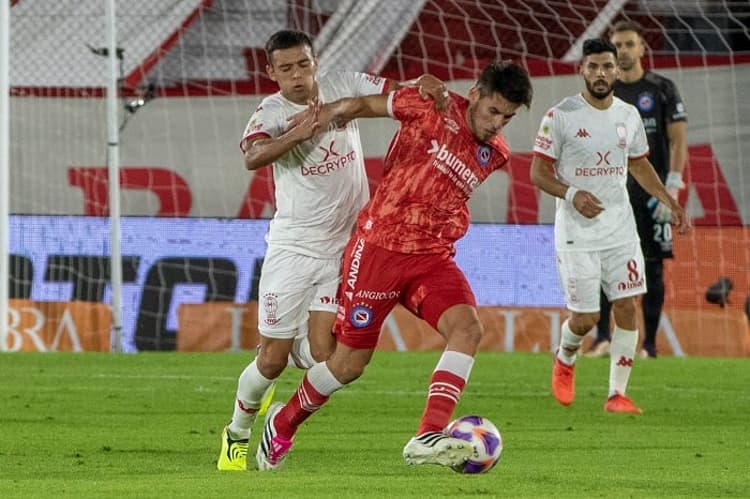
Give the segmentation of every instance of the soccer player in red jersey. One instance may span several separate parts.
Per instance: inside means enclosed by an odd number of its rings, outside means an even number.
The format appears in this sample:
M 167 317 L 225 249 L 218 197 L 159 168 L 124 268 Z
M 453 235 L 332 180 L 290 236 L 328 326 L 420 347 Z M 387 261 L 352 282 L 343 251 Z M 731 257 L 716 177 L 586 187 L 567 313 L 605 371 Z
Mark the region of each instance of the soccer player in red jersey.
M 316 116 L 312 114 L 290 126 L 287 119 L 307 109 L 310 102 L 331 102 L 344 97 L 385 93 L 391 88 L 415 86 L 439 108 L 447 103 L 444 82 L 427 74 L 415 80 L 399 82 L 368 74 L 345 71 L 318 72 L 318 62 L 310 35 L 300 31 L 280 30 L 270 36 L 266 44 L 268 76 L 279 85 L 279 91 L 266 97 L 250 116 L 241 141 L 245 168 L 255 170 L 272 165 L 275 187 L 276 210 L 266 237 L 268 245 L 261 272 L 259 287 L 258 329 L 260 334 L 259 352 L 239 376 L 231 420 L 221 433 L 221 449 L 217 463 L 218 470 L 239 471 L 247 469 L 247 447 L 252 427 L 266 400 L 270 402 L 276 382 L 291 359 L 296 366 L 307 368 L 326 358 L 334 348 L 334 338 L 331 334 L 337 309 L 336 300 L 342 255 L 359 213 L 370 196 L 357 122 L 321 130 L 315 128 Z
M 260 470 L 277 469 L 284 461 L 298 426 L 327 402 L 331 394 L 361 376 L 375 349 L 383 322 L 398 302 L 434 327 L 445 339 L 446 347 L 432 375 L 426 405 L 416 435 L 406 444 L 403 454 L 407 464 L 436 464 L 450 466 L 462 463 L 473 452 L 467 442 L 449 437 L 443 432 L 464 389 L 483 331 L 472 290 L 453 258 L 455 252 L 454 243 L 466 233 L 470 220 L 467 202 L 476 188 L 494 171 L 507 165 L 511 152 L 501 132 L 522 105 L 529 107 L 533 92 L 527 71 L 511 62 L 496 62 L 486 67 L 466 98 L 452 93 L 446 113 L 438 112 L 433 101 L 424 99 L 416 88 L 405 88 L 386 95 L 342 99 L 326 105 L 311 105 L 309 112 L 318 114 L 318 122 L 324 127 L 360 117 L 392 117 L 401 123 L 385 158 L 385 174 L 371 201 L 361 210 L 354 234 L 345 248 L 339 297 L 341 301 L 334 329 L 337 343 L 330 358 L 311 367 L 286 405 L 275 404 L 270 407 L 256 457 Z

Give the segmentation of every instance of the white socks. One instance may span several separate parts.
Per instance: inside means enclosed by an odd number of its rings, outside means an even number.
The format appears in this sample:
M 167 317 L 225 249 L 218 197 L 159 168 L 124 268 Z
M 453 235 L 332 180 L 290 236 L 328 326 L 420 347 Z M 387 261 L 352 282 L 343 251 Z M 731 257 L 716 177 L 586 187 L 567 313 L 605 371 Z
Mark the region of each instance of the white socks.
M 254 422 L 264 394 L 268 388 L 272 385 L 275 380 L 267 379 L 261 374 L 257 368 L 255 359 L 245 369 L 239 378 L 237 392 L 232 420 L 229 426 L 229 431 L 234 438 L 241 439 L 249 438 L 251 428 Z
M 609 389 L 608 397 L 614 396 L 615 392 L 625 396 L 625 394 L 633 364 L 638 340 L 638 330 L 625 330 L 616 325 L 612 335 L 610 347 L 610 366 Z
M 317 392 L 326 397 L 345 386 L 337 380 L 330 370 L 325 362 L 320 362 L 312 366 L 307 372 L 306 376 L 308 381 Z
M 475 360 L 472 356 L 459 352 L 445 350 L 434 370 L 435 371 L 443 370 L 449 372 L 466 380 L 468 380 Z
M 561 327 L 561 336 L 560 345 L 557 352 L 557 357 L 560 361 L 569 366 L 574 364 L 576 359 L 576 354 L 583 340 L 584 336 L 580 336 L 572 332 L 569 326 L 569 320 L 565 320 Z

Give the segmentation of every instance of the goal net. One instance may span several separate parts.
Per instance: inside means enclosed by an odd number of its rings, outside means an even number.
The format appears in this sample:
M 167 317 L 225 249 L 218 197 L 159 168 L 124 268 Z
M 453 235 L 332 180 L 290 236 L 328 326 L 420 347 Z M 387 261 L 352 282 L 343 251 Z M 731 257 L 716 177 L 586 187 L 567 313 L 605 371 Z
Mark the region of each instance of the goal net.
M 265 71 L 264 41 L 277 29 L 303 29 L 313 35 L 322 71 L 346 68 L 404 80 L 428 72 L 445 80 L 453 91 L 466 92 L 483 66 L 494 59 L 513 59 L 526 65 L 533 77 L 535 96 L 531 110 L 519 114 L 505 131 L 514 153 L 510 168 L 491 176 L 470 201 L 473 226 L 459 246 L 458 258 L 482 306 L 503 317 L 498 343 L 487 347 L 513 350 L 510 329 L 546 317 L 541 338 L 528 331 L 528 343 L 516 333 L 515 347 L 548 350 L 564 306 L 554 265 L 551 229 L 555 202 L 532 187 L 528 174 L 534 134 L 544 111 L 581 88 L 577 65 L 582 39 L 605 35 L 613 22 L 627 18 L 643 25 L 648 49 L 644 64 L 675 81 L 688 109 L 689 160 L 681 199 L 697 227 L 690 235 L 676 239 L 676 259 L 667 265 L 664 341 L 680 338 L 680 328 L 703 328 L 724 320 L 721 331 L 748 327 L 744 309 L 750 286 L 750 184 L 743 160 L 750 155 L 750 129 L 744 118 L 750 114 L 750 8 L 745 1 L 620 0 L 506 1 L 458 0 L 287 0 L 133 0 L 116 2 L 120 87 L 119 104 L 123 277 L 123 345 L 127 351 L 180 348 L 180 341 L 196 337 L 196 350 L 206 346 L 216 324 L 203 318 L 215 316 L 232 336 L 221 348 L 248 348 L 244 335 L 255 318 L 246 303 L 257 301 L 257 278 L 265 247 L 263 236 L 274 210 L 271 169 L 246 172 L 238 144 L 247 119 L 263 97 L 277 90 Z M 111 301 L 105 86 L 108 72 L 104 1 L 11 0 L 11 15 L 10 291 L 14 340 L 3 347 L 20 348 L 41 327 L 28 310 L 42 302 L 79 302 L 108 305 Z M 381 177 L 382 159 L 396 127 L 391 120 L 359 120 L 368 171 L 373 188 Z M 713 334 L 694 350 L 682 343 L 666 345 L 672 352 L 738 355 L 731 338 Z M 725 308 L 706 301 L 706 288 L 724 275 L 734 284 Z M 389 321 L 392 339 L 412 326 Z M 61 315 L 50 335 L 49 347 L 66 321 Z

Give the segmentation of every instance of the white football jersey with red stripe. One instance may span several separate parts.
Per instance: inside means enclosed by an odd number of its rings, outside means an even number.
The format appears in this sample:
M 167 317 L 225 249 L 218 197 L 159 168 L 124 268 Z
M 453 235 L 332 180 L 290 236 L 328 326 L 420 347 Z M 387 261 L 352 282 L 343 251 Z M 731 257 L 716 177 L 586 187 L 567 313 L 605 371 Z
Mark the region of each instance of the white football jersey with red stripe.
M 648 156 L 649 149 L 642 121 L 636 108 L 615 97 L 610 108 L 603 110 L 597 109 L 586 102 L 582 95 L 578 94 L 564 99 L 545 114 L 535 140 L 534 154 L 555 163 L 557 177 L 566 184 L 591 192 L 602 202 L 605 208 L 603 212 L 593 219 L 585 218 L 568 202 L 558 197 L 555 220 L 555 238 L 557 250 L 596 250 L 610 248 L 639 239 L 626 186 L 628 171 L 628 160 Z
M 273 171 L 275 190 L 276 210 L 266 238 L 268 243 L 306 255 L 321 258 L 339 258 L 351 233 L 358 213 L 369 199 L 369 189 L 359 131 L 356 121 L 352 121 L 342 128 L 330 127 L 328 131 L 298 145 L 274 162 Z M 278 92 L 263 99 L 248 121 L 242 140 L 255 137 L 278 137 L 287 130 L 289 117 L 306 109 L 306 106 L 293 103 Z M 386 79 L 361 73 L 337 72 L 320 75 L 316 78 L 320 101 L 325 104 L 342 98 L 383 93 Z

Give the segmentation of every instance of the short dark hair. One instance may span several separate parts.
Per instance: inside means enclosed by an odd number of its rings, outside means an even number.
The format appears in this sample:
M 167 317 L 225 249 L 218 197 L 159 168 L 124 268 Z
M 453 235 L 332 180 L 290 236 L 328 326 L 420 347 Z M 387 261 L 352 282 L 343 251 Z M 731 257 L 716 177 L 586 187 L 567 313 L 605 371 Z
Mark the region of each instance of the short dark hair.
M 271 35 L 267 41 L 265 47 L 267 62 L 272 63 L 272 53 L 277 50 L 295 47 L 302 45 L 307 45 L 311 50 L 314 57 L 315 53 L 312 41 L 309 35 L 302 31 L 290 30 L 280 30 Z
M 643 38 L 643 30 L 640 24 L 634 21 L 628 20 L 622 20 L 614 24 L 609 33 L 610 37 L 615 33 L 619 32 L 632 31 L 638 34 L 640 38 Z
M 511 61 L 497 61 L 489 65 L 484 68 L 476 85 L 480 92 L 480 96 L 485 97 L 494 93 L 499 94 L 512 103 L 530 107 L 533 95 L 533 90 L 528 72 L 521 66 Z
M 591 54 L 598 54 L 607 52 L 611 52 L 617 58 L 617 50 L 614 44 L 607 39 L 601 38 L 593 38 L 584 40 L 582 54 L 583 52 L 583 58 Z

